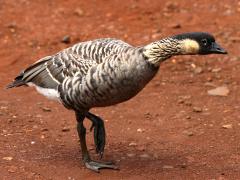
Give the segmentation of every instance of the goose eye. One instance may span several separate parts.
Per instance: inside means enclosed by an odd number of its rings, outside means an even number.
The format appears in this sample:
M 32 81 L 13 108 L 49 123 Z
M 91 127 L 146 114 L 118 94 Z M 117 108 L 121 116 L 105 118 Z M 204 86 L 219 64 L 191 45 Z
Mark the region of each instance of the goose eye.
M 207 39 L 202 39 L 202 42 L 204 46 L 207 46 L 208 42 Z

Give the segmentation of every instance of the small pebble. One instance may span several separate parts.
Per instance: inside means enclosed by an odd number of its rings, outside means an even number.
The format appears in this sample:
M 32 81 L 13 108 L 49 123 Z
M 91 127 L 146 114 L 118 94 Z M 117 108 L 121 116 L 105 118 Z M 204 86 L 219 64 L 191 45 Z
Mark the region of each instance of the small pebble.
M 192 103 L 189 101 L 188 101 L 184 103 L 186 104 L 184 105 L 188 106 L 192 106 Z
M 139 129 L 138 127 L 137 132 L 141 133 L 145 131 L 144 130 L 140 128 Z
M 1 106 L 0 109 L 2 110 L 6 110 L 9 109 L 5 106 Z
M 75 8 L 74 14 L 80 17 L 84 15 L 84 11 L 82 9 L 78 8 L 76 10 Z
M 177 23 L 173 24 L 171 24 L 170 27 L 174 29 L 178 29 L 182 27 L 181 24 Z
M 188 167 L 187 166 L 186 164 L 181 164 L 180 167 L 184 169 Z
M 214 73 L 217 73 L 221 71 L 223 69 L 219 68 L 216 68 L 212 69 L 213 74 Z
M 202 108 L 198 107 L 193 107 L 193 112 L 202 112 Z
M 213 81 L 212 77 L 208 77 L 207 80 L 208 82 L 212 82 Z
M 148 112 L 144 114 L 144 117 L 147 119 L 152 119 L 152 116 L 150 112 Z
M 221 128 L 228 129 L 232 129 L 232 124 L 226 124 L 221 126 L 223 127 Z
M 11 166 L 8 168 L 8 172 L 13 173 L 17 171 L 17 167 L 15 166 Z
M 133 142 L 129 143 L 129 146 L 137 146 L 137 143 Z
M 8 123 L 12 123 L 12 119 L 8 119 Z
M 17 27 L 16 22 L 13 22 L 7 25 L 7 27 L 11 29 L 15 29 Z
M 9 28 L 10 32 L 15 33 L 17 28 L 17 26 L 15 22 L 12 23 L 7 26 Z
M 42 132 L 47 131 L 49 130 L 46 128 L 42 128 L 41 130 Z
M 218 87 L 214 89 L 209 90 L 207 91 L 208 95 L 215 96 L 228 96 L 229 92 L 230 92 L 228 88 L 225 86 L 222 86 Z
M 37 114 L 36 117 L 37 118 L 42 118 L 42 115 L 41 114 Z
M 185 130 L 186 131 L 183 131 L 184 134 L 188 136 L 193 136 L 194 135 L 193 132 Z
M 61 41 L 62 43 L 69 44 L 71 41 L 71 39 L 69 35 L 67 35 L 63 37 Z
M 214 83 L 208 82 L 204 83 L 205 86 L 213 87 L 217 87 Z
M 1 159 L 5 160 L 10 161 L 14 158 L 12 157 L 8 156 L 10 157 L 4 157 Z
M 47 107 L 42 107 L 42 110 L 46 112 L 51 112 L 51 109 Z
M 178 104 L 183 104 L 184 103 L 184 99 L 180 99 L 176 102 L 178 102 Z
M 63 127 L 62 130 L 62 132 L 66 132 L 70 131 L 70 128 L 66 127 Z
M 33 129 L 38 129 L 38 125 L 33 125 Z
M 194 70 L 194 73 L 197 74 L 201 74 L 203 71 L 204 70 L 200 67 L 196 67 Z

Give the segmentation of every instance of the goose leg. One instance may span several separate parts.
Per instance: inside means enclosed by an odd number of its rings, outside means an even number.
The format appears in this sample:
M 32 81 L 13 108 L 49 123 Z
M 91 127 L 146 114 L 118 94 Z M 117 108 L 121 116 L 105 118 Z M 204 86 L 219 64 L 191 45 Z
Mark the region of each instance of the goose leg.
M 94 141 L 96 149 L 96 153 L 99 153 L 101 159 L 102 157 L 104 152 L 105 144 L 106 140 L 105 142 L 105 130 L 104 121 L 99 117 L 89 112 L 86 115 L 86 116 L 92 123 L 92 125 L 90 129 L 92 131 L 93 127 L 94 129 Z
M 99 172 L 99 170 L 105 168 L 113 169 L 117 169 L 119 168 L 112 163 L 106 162 L 98 162 L 91 160 L 87 147 L 86 142 L 86 129 L 83 124 L 83 121 L 85 117 L 86 116 L 81 114 L 77 112 L 76 113 L 77 125 L 77 129 L 80 140 L 80 142 L 82 153 L 82 158 L 84 163 L 86 167 L 87 168 L 92 170 L 96 172 Z

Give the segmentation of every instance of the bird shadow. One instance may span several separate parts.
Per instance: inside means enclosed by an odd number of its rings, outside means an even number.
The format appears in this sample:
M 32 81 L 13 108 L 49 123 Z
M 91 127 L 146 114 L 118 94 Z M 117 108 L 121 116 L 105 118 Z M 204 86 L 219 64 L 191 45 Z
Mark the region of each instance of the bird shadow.
M 185 169 L 186 167 L 184 155 L 179 152 L 174 152 L 174 153 L 166 151 L 159 150 L 153 153 L 153 151 L 147 149 L 144 151 L 139 150 L 130 148 L 128 145 L 119 147 L 119 143 L 111 143 L 106 150 L 103 159 L 100 159 L 98 155 L 94 151 L 96 150 L 91 150 L 90 153 L 92 159 L 99 161 L 109 161 L 113 160 L 120 169 L 119 173 L 124 174 L 124 172 L 128 172 L 130 169 L 132 173 L 141 174 L 145 174 L 151 172 L 161 172 L 167 169 L 174 169 L 178 168 L 181 169 Z M 71 167 L 74 169 L 78 168 L 85 169 L 83 162 L 82 164 L 81 152 L 80 148 L 76 146 L 66 147 L 68 146 L 60 147 L 58 145 L 54 145 L 50 148 L 46 148 L 41 154 L 34 158 L 45 164 L 56 166 L 66 165 L 68 168 Z

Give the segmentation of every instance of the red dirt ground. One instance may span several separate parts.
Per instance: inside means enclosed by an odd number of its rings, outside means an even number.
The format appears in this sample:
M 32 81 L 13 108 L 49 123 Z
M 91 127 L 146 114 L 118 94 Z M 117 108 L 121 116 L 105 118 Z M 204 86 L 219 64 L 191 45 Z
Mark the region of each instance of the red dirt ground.
M 240 58 L 239 54 L 240 40 L 240 0 L 204 0 L 200 1 L 192 0 L 154 0 L 92 0 L 88 1 L 70 0 L 66 1 L 62 0 L 49 1 L 45 0 L 1 0 L 0 5 L 0 90 L 1 94 L 0 103 L 0 179 L 77 179 L 209 179 L 240 179 L 240 119 L 239 88 Z M 9 90 L 3 89 L 20 71 L 41 57 L 52 54 L 77 42 L 103 37 L 115 37 L 136 45 L 141 45 L 174 34 L 189 31 L 207 31 L 212 33 L 217 37 L 217 41 L 230 52 L 227 56 L 215 55 L 201 57 L 195 56 L 189 56 L 173 58 L 162 64 L 160 72 L 142 92 L 130 101 L 110 107 L 93 109 L 92 111 L 105 119 L 107 134 L 107 143 L 104 159 L 113 159 L 120 167 L 121 171 L 102 170 L 100 174 L 85 169 L 81 162 L 81 154 L 75 124 L 74 113 L 63 108 L 60 104 L 47 100 L 31 88 L 18 88 Z M 207 91 L 215 86 L 227 86 L 231 92 L 225 97 L 219 97 L 209 96 Z M 92 137 L 92 133 L 88 132 L 88 145 L 94 158 L 99 158 L 95 155 Z M 70 35 L 71 43 L 66 45 L 60 41 L 66 35 Z

